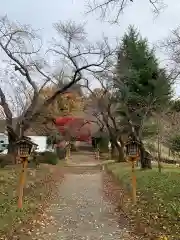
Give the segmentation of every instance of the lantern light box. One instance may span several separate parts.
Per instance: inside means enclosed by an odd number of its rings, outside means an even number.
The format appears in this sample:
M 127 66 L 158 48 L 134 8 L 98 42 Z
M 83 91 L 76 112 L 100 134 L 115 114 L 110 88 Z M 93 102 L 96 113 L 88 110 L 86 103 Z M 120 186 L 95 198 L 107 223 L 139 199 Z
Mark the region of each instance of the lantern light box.
M 133 158 L 138 156 L 139 154 L 139 147 L 140 143 L 136 141 L 132 140 L 129 141 L 125 144 L 126 148 L 126 153 L 129 157 Z
M 19 140 L 16 143 L 17 150 L 17 154 L 21 157 L 28 157 L 31 153 L 34 146 L 36 146 L 36 144 L 32 142 L 32 141 L 27 138 L 23 138 Z

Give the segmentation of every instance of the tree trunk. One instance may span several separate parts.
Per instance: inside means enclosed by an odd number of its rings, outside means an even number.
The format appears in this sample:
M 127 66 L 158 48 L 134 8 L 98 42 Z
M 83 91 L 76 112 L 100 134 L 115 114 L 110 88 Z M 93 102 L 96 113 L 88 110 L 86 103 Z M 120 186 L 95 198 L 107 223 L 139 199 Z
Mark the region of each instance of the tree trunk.
M 16 148 L 15 144 L 18 138 L 18 136 L 15 131 L 11 128 L 12 129 L 8 129 L 8 155 L 9 153 L 12 157 L 13 155 L 14 160 L 14 164 L 16 164 L 16 158 L 17 154 L 16 152 Z
M 170 158 L 171 154 L 171 151 L 169 147 L 168 151 L 168 155 Z
M 8 152 L 9 154 L 13 154 L 15 151 L 15 145 L 14 147 L 16 140 L 16 138 L 14 136 L 13 137 L 11 133 L 8 133 Z
M 157 157 L 158 163 L 158 170 L 160 174 L 162 169 L 161 166 L 161 151 L 160 138 L 159 133 L 158 135 L 158 140 L 157 138 L 158 142 L 157 145 L 158 143 L 158 159 Z
M 151 161 L 151 157 L 149 153 L 145 150 L 143 143 L 141 141 L 140 152 L 140 157 L 141 165 L 141 169 L 145 170 L 146 169 L 152 169 Z
M 124 151 L 124 147 L 123 146 L 119 146 L 119 144 L 117 148 L 118 150 L 118 162 L 125 162 Z
M 8 154 L 13 154 L 14 152 L 14 142 L 13 141 L 9 139 L 8 150 Z
M 112 156 L 115 155 L 115 150 L 119 151 L 118 152 L 118 162 L 124 162 L 125 161 L 124 152 L 124 147 L 122 144 L 121 147 L 115 139 L 113 140 L 112 141 L 112 145 L 111 143 L 112 149 Z
M 8 149 L 8 154 L 12 156 L 13 158 L 13 163 L 16 164 L 16 157 L 15 144 L 16 140 L 10 135 L 12 134 L 8 134 L 8 142 L 9 140 Z
M 111 143 L 111 155 L 113 159 L 115 156 L 115 146 L 112 140 Z

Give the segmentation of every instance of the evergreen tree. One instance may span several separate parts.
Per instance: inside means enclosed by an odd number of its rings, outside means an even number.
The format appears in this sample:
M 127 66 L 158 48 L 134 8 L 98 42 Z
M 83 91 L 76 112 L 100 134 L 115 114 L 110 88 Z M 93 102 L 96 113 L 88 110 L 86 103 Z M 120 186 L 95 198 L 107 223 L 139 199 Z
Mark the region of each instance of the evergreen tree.
M 150 168 L 150 161 L 146 161 L 144 157 L 145 153 L 144 147 L 142 143 L 142 133 L 144 122 L 154 113 L 160 111 L 169 104 L 171 97 L 171 88 L 172 82 L 168 77 L 165 70 L 160 68 L 157 58 L 155 56 L 154 49 L 149 48 L 147 40 L 142 38 L 140 34 L 133 28 L 135 27 L 130 26 L 127 33 L 123 37 L 119 52 L 118 53 L 118 59 L 116 69 L 116 77 L 114 81 L 115 86 L 117 94 L 117 99 L 119 103 L 119 109 L 118 113 L 121 117 L 121 119 L 125 120 L 129 126 L 129 133 L 132 134 L 132 129 L 135 129 L 135 134 L 137 138 L 141 141 L 141 162 L 142 168 Z

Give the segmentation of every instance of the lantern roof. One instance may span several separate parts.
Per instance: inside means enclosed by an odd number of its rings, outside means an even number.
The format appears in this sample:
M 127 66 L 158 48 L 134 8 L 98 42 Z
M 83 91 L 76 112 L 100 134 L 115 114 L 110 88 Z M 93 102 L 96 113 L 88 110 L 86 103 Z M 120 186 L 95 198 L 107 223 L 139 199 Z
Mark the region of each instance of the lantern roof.
M 32 141 L 31 140 L 29 137 L 24 137 L 26 136 L 23 137 L 16 142 L 16 145 L 24 143 L 31 145 L 38 146 L 37 144 Z
M 141 145 L 139 141 L 130 139 L 125 143 L 125 146 L 133 143 L 139 145 Z

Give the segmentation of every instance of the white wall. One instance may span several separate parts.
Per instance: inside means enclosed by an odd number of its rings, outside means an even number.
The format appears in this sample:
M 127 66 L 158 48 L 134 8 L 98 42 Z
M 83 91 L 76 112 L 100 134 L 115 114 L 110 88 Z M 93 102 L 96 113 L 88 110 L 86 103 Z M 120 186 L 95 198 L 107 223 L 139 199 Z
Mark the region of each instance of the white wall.
M 7 135 L 3 134 L 5 133 L 0 133 L 0 152 L 3 153 L 4 153 L 4 150 L 6 154 L 7 150 L 7 147 L 4 147 L 4 143 L 6 146 L 8 143 L 8 139 Z M 2 141 L 4 142 L 1 142 Z
M 39 152 L 43 152 L 47 150 L 46 145 L 46 141 L 47 137 L 45 136 L 29 136 L 27 137 L 31 138 L 32 141 L 38 145 L 37 150 L 35 151 Z
M 3 140 L 4 142 L 4 144 L 8 144 L 8 139 L 7 135 L 3 134 L 5 133 L 0 133 L 0 140 Z
M 32 141 L 38 145 L 37 150 L 35 151 L 39 152 L 43 152 L 47 150 L 46 145 L 46 141 L 47 137 L 45 136 L 29 136 L 27 137 L 31 138 Z M 0 134 L 0 140 L 3 140 L 5 144 L 8 144 L 8 140 L 7 136 L 1 133 Z M 2 152 L 3 154 L 7 153 L 7 150 L 5 150 Z

